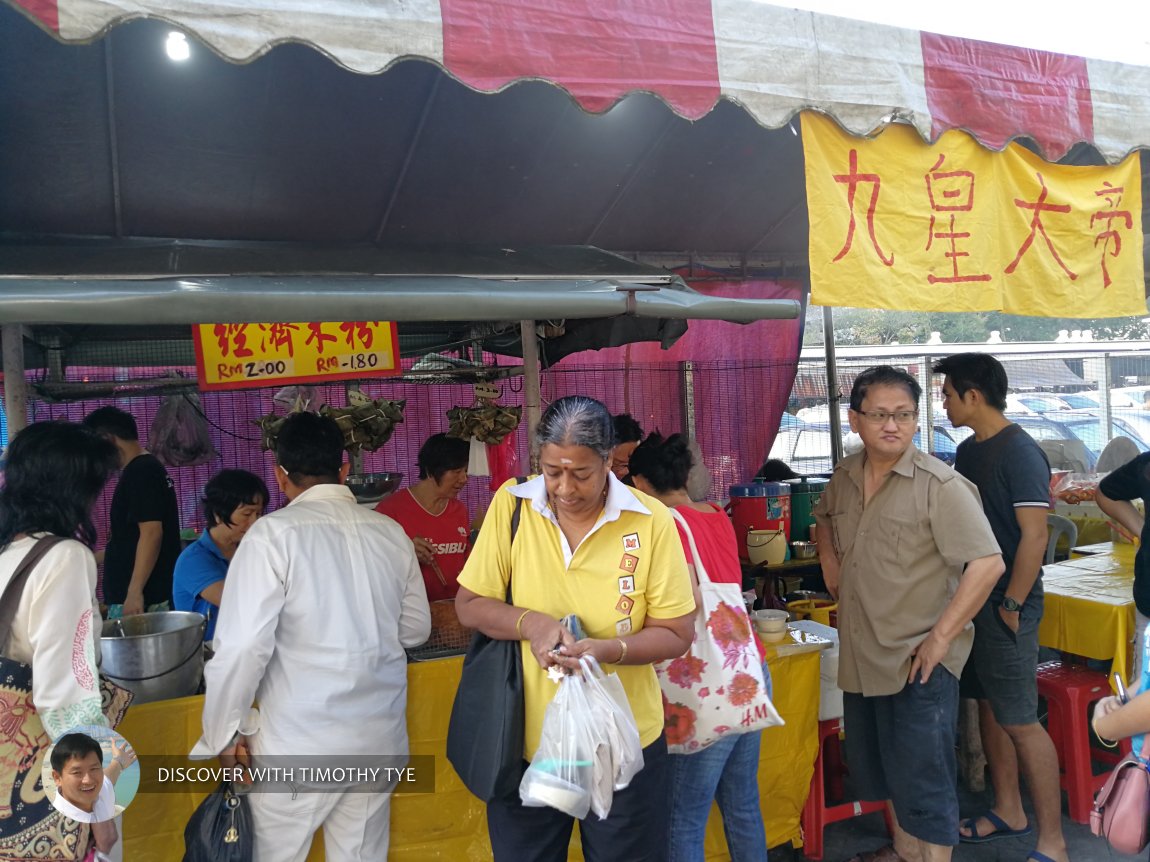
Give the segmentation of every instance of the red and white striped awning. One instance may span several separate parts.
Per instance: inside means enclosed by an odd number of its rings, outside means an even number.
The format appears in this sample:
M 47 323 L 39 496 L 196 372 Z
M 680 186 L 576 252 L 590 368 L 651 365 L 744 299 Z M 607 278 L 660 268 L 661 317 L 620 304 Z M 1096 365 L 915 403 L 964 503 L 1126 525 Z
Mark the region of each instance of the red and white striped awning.
M 567 91 L 586 111 L 604 112 L 629 92 L 655 93 L 681 116 L 697 120 L 724 98 L 740 104 L 765 127 L 778 128 L 804 108 L 825 111 L 852 133 L 866 135 L 895 118 L 913 124 L 927 141 L 952 128 L 966 129 L 988 148 L 999 149 L 1015 137 L 1033 138 L 1048 161 L 1060 159 L 1077 142 L 1091 143 L 1111 163 L 1150 143 L 1150 66 L 1134 66 L 932 34 L 769 5 L 753 0 L 325 0 L 321 3 L 262 0 L 134 2 L 130 0 L 2 0 L 23 10 L 64 42 L 89 42 L 120 22 L 142 17 L 162 19 L 193 34 L 232 62 L 247 62 L 285 41 L 305 42 L 354 72 L 375 73 L 402 59 L 416 57 L 432 61 L 475 90 L 492 93 L 522 79 L 543 79 Z

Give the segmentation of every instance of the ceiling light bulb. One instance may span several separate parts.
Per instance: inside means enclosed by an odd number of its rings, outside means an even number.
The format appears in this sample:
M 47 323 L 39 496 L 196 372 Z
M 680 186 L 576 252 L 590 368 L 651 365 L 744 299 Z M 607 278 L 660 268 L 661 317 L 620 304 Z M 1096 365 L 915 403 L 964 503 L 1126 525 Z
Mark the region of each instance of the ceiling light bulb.
M 165 49 L 168 56 L 171 60 L 178 62 L 187 61 L 190 57 L 190 46 L 184 33 L 177 31 L 170 31 L 165 44 Z

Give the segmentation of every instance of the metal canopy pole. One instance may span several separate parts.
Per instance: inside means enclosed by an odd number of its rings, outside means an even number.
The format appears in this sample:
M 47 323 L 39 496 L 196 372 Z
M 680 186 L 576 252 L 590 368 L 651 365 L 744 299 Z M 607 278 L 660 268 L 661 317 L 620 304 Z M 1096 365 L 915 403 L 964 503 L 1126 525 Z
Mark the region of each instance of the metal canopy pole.
M 0 339 L 2 343 L 5 407 L 9 440 L 27 425 L 27 392 L 23 343 L 24 327 L 19 324 L 4 324 L 0 329 Z
M 529 457 L 531 464 L 531 472 L 536 472 L 538 468 L 536 461 L 535 442 L 536 429 L 541 415 L 541 402 L 540 373 L 536 324 L 534 320 L 521 320 L 520 330 L 524 368 L 524 404 L 527 427 L 527 437 Z
M 842 426 L 839 408 L 840 397 L 834 339 L 833 307 L 823 306 L 823 327 L 827 382 L 832 464 L 836 464 L 843 457 Z

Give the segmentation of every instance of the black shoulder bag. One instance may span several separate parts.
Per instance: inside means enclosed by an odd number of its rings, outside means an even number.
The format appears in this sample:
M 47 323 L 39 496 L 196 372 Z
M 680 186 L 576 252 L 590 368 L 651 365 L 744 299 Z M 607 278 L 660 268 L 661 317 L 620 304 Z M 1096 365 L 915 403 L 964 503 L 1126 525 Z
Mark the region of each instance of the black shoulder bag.
M 450 719 L 446 749 L 448 759 L 468 790 L 484 802 L 516 796 L 523 774 L 524 724 L 525 720 L 523 671 L 520 641 L 496 640 L 476 631 L 465 657 Z M 510 527 L 512 546 L 520 523 L 523 499 L 517 497 Z M 511 581 L 509 577 L 505 601 L 512 604 Z M 527 481 L 521 477 L 516 483 Z

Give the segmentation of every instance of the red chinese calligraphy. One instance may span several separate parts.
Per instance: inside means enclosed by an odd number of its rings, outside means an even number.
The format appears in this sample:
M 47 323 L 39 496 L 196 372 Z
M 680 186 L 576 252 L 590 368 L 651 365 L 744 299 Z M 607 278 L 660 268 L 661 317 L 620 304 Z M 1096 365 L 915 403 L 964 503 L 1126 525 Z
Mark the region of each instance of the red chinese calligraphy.
M 881 178 L 875 173 L 859 173 L 858 164 L 858 150 L 851 149 L 849 155 L 849 174 L 833 174 L 834 182 L 847 185 L 847 202 L 850 212 L 850 221 L 846 238 L 843 247 L 834 258 L 832 262 L 838 262 L 851 250 L 856 229 L 855 200 L 859 185 L 866 183 L 871 184 L 870 200 L 867 206 L 866 219 L 870 241 L 880 261 L 888 267 L 893 265 L 894 259 L 893 251 L 888 257 L 883 252 L 878 242 L 875 230 L 875 216 L 881 185 Z
M 958 250 L 958 241 L 970 238 L 971 232 L 956 230 L 956 213 L 972 211 L 974 202 L 975 174 L 967 170 L 940 171 L 946 158 L 946 154 L 941 154 L 925 177 L 925 181 L 932 212 L 930 220 L 926 250 L 930 250 L 935 239 L 948 243 L 950 248 L 943 255 L 951 261 L 951 276 L 939 276 L 929 273 L 927 279 L 930 284 L 948 283 L 982 282 L 991 280 L 990 274 L 960 274 L 960 258 L 970 257 L 970 252 Z M 936 230 L 938 213 L 948 213 L 949 224 L 945 229 Z
M 261 325 L 261 329 L 265 330 L 270 342 L 265 344 L 272 352 L 279 353 L 286 349 L 288 356 L 294 358 L 294 333 L 298 332 L 299 327 L 293 323 L 275 323 L 273 324 Z
M 371 350 L 374 338 L 373 326 L 378 326 L 378 322 L 356 321 L 340 323 L 339 329 L 343 332 L 348 346 L 355 349 L 357 339 L 364 350 Z
M 1092 213 L 1090 222 L 1092 229 L 1097 221 L 1105 221 L 1105 230 L 1096 235 L 1094 243 L 1095 248 L 1102 242 L 1101 263 L 1104 289 L 1113 283 L 1107 267 L 1107 255 L 1116 259 L 1121 251 L 1122 245 L 1121 234 L 1112 226 L 1115 219 L 1124 222 L 1126 230 L 1132 230 L 1132 215 L 1130 211 L 1117 209 L 1121 204 L 1124 187 L 1115 187 L 1108 181 L 1103 181 L 1103 188 L 1095 191 L 1094 195 L 1105 199 L 1108 208 Z
M 1047 203 L 1047 198 L 1049 193 L 1041 173 L 1035 172 L 1040 184 L 1041 190 L 1037 200 L 1032 202 L 1016 198 L 1015 205 L 1021 209 L 1034 211 L 1030 221 L 1030 232 L 1020 247 L 1014 259 L 1005 269 L 1006 274 L 1012 274 L 1024 255 L 1033 243 L 1036 233 L 1041 234 L 1053 258 L 1072 281 L 1077 279 L 1078 275 L 1068 268 L 1059 255 L 1042 222 L 1042 213 L 1069 213 L 1071 209 L 1068 204 L 1059 205 Z
M 310 333 L 305 341 L 305 346 L 311 345 L 314 341 L 316 352 L 323 355 L 325 343 L 338 341 L 337 336 L 323 333 L 323 323 L 312 322 L 307 324 Z
M 247 336 L 246 331 L 249 324 L 216 324 L 213 328 L 213 333 L 216 338 L 220 350 L 223 356 L 233 355 L 238 358 L 253 356 L 252 350 L 247 347 Z

